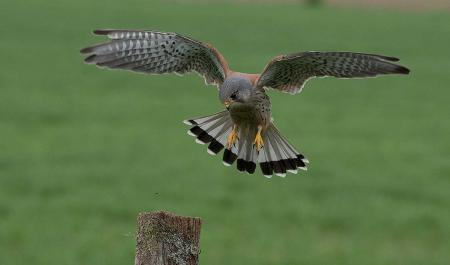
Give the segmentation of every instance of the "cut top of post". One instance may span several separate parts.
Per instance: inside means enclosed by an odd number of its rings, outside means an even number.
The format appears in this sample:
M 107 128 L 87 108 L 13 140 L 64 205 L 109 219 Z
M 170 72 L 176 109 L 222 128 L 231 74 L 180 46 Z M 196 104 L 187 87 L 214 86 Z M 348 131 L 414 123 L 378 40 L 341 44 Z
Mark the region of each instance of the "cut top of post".
M 199 243 L 201 224 L 201 219 L 193 217 L 185 217 L 162 211 L 154 212 L 140 213 L 138 217 L 138 231 L 136 249 L 136 256 L 135 265 L 197 265 L 200 251 L 199 247 Z

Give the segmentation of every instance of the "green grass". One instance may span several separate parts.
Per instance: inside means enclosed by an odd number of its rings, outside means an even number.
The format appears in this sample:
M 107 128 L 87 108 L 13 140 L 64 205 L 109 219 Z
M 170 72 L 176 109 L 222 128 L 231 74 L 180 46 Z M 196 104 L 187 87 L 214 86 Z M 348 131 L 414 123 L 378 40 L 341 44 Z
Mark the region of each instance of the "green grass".
M 445 13 L 398 13 L 383 11 L 308 9 L 294 5 L 271 6 L 186 4 L 157 1 L 40 1 L 6 1 L 1 7 L 0 79 L 0 264 L 70 265 L 89 264 L 133 264 L 134 258 L 136 216 L 139 212 L 163 209 L 203 218 L 201 264 L 282 264 L 429 265 L 450 263 L 450 179 L 449 68 L 450 16 Z M 78 49 L 103 39 L 90 36 L 91 29 L 106 28 L 145 28 L 179 32 L 214 44 L 228 59 L 232 68 L 244 72 L 259 72 L 270 59 L 277 54 L 305 50 L 350 50 L 398 56 L 413 71 L 410 76 L 393 76 L 364 80 L 323 79 L 311 81 L 302 94 L 295 97 L 270 91 L 277 127 L 312 161 L 308 172 L 267 180 L 259 174 L 247 175 L 223 166 L 219 157 L 211 157 L 185 133 L 187 129 L 181 122 L 185 118 L 212 113 L 221 109 L 215 87 L 206 87 L 198 76 L 146 76 L 126 72 L 102 70 L 83 64 Z

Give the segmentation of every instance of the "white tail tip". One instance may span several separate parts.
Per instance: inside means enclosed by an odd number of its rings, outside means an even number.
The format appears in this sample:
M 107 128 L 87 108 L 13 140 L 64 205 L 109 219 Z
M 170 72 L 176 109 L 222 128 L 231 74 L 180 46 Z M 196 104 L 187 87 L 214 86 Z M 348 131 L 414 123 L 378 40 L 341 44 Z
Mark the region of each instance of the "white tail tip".
M 194 135 L 189 129 L 187 132 L 187 134 L 191 136 L 196 137 L 195 133 Z
M 187 125 L 194 125 L 188 120 L 183 120 L 183 123 Z
M 232 165 L 228 163 L 224 161 L 223 160 L 223 164 L 228 167 Z
M 264 175 L 264 177 L 268 178 L 268 179 L 272 178 L 272 175 Z
M 196 141 L 196 143 L 203 145 L 204 145 L 206 144 L 198 139 L 194 140 Z
M 307 171 L 307 168 L 305 167 L 297 167 L 302 170 Z
M 217 154 L 215 153 L 208 148 L 207 151 L 208 154 L 215 156 Z

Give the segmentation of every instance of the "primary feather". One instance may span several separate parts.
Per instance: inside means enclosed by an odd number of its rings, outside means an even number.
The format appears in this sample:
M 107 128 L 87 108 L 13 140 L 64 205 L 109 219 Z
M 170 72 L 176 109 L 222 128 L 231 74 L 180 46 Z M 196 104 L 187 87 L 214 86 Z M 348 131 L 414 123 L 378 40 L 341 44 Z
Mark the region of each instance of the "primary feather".
M 95 64 L 101 67 L 105 67 L 115 69 L 122 69 L 152 74 L 175 73 L 181 74 L 194 71 L 203 76 L 208 84 L 214 84 L 219 85 L 224 81 L 228 67 L 220 53 L 212 46 L 186 37 L 176 33 L 165 32 L 130 30 L 97 30 L 93 32 L 98 35 L 106 35 L 111 41 L 104 43 L 88 47 L 81 50 L 81 52 L 89 55 L 84 62 Z
M 355 78 L 372 77 L 383 74 L 409 74 L 409 69 L 394 63 L 399 60 L 397 58 L 371 54 L 347 52 L 304 52 L 294 54 L 278 56 L 271 61 L 265 68 L 257 82 L 257 86 L 261 88 L 267 87 L 293 94 L 300 92 L 305 83 L 311 78 L 318 77 L 331 76 L 341 78 Z

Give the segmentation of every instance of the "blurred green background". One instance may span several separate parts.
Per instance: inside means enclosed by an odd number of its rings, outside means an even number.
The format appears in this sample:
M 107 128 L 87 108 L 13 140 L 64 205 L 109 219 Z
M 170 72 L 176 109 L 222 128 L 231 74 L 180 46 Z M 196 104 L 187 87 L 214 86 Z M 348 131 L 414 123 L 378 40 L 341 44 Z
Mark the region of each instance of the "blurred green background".
M 450 106 L 449 72 L 450 14 L 446 11 L 397 10 L 309 7 L 299 4 L 271 4 L 152 1 L 49 1 L 7 1 L 2 3 L 0 37 L 0 264 L 67 264 L 133 264 L 137 212 L 163 209 L 186 215 L 201 216 L 204 222 L 201 238 L 201 264 L 356 264 L 402 264 L 415 265 L 450 264 Z M 357 80 L 320 79 L 311 81 L 299 96 L 292 96 L 270 91 L 277 127 L 311 160 L 309 171 L 270 180 L 259 174 L 247 175 L 223 166 L 219 157 L 212 157 L 186 133 L 187 128 L 181 121 L 192 116 L 207 115 L 222 109 L 214 87 L 205 87 L 202 79 L 196 76 L 146 76 L 128 72 L 103 70 L 82 63 L 79 48 L 104 40 L 89 33 L 95 28 L 142 28 L 178 32 L 214 44 L 224 55 L 234 70 L 258 73 L 272 57 L 282 53 L 310 50 L 346 50 L 385 54 L 399 57 L 412 71 L 411 76 L 389 76 L 375 79 Z

